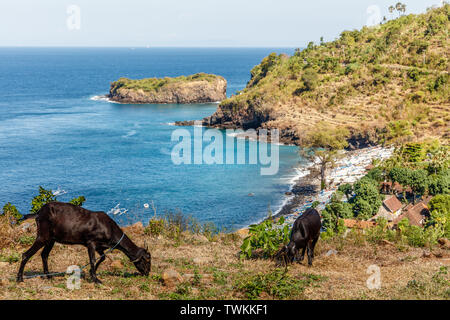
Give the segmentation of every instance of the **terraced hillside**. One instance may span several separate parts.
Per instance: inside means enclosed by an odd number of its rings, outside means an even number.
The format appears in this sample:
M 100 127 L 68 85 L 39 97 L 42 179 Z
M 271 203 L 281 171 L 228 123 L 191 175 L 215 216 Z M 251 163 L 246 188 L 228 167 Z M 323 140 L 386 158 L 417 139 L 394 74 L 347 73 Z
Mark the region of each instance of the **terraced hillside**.
M 342 32 L 339 38 L 332 42 L 316 44 L 311 42 L 305 50 L 297 50 L 293 56 L 271 54 L 251 70 L 251 78 L 245 89 L 221 103 L 213 115 L 203 120 L 205 125 L 225 128 L 232 127 L 255 128 L 279 128 L 284 142 L 300 144 L 304 135 L 322 121 L 331 126 L 344 126 L 350 129 L 354 140 L 377 142 L 397 142 L 421 139 L 425 137 L 437 137 L 444 141 L 449 138 L 450 103 L 449 94 L 449 32 L 450 6 L 446 4 L 440 8 L 429 9 L 425 14 L 404 16 L 375 27 L 365 27 L 360 30 Z

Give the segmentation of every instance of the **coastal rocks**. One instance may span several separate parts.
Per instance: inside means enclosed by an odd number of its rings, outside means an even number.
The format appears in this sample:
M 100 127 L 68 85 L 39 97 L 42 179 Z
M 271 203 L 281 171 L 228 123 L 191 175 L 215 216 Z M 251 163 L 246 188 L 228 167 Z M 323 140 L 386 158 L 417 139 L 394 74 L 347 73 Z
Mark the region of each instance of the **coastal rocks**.
M 180 273 L 173 269 L 166 269 L 162 274 L 162 280 L 165 286 L 166 285 L 168 287 L 173 287 L 184 281 L 184 279 L 181 275 Z
M 307 184 L 296 184 L 292 189 L 292 193 L 295 194 L 301 194 L 305 196 L 314 195 L 316 194 L 317 190 L 317 185 Z
M 142 104 L 179 104 L 202 103 L 207 103 L 220 101 L 226 99 L 226 92 L 227 82 L 223 77 L 209 74 L 200 73 L 186 77 L 184 76 L 173 78 L 168 78 L 158 79 L 154 78 L 138 80 L 133 80 L 122 78 L 112 83 L 108 97 L 110 100 L 123 103 Z

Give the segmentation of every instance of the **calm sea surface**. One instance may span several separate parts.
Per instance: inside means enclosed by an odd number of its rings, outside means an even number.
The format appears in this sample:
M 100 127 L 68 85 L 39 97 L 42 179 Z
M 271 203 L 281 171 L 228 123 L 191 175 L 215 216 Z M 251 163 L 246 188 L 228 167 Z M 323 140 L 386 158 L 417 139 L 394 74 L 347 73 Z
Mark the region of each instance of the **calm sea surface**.
M 281 204 L 299 160 L 295 147 L 280 146 L 280 170 L 275 176 L 260 176 L 260 165 L 173 165 L 170 154 L 175 142 L 171 142 L 171 133 L 178 127 L 170 126 L 174 121 L 200 119 L 213 113 L 218 104 L 180 105 L 121 105 L 91 98 L 108 93 L 110 82 L 122 77 L 136 78 L 186 75 L 201 72 L 213 73 L 225 77 L 228 82 L 228 96 L 244 88 L 250 76 L 250 69 L 271 52 L 293 53 L 293 49 L 271 48 L 234 49 L 124 48 L 0 48 L 0 205 L 9 202 L 14 203 L 23 214 L 29 211 L 32 197 L 37 194 L 38 185 L 61 193 L 57 200 L 66 201 L 83 194 L 87 199 L 84 208 L 107 211 L 129 210 L 121 215 L 110 214 L 123 225 L 139 220 L 146 221 L 154 214 L 151 203 L 156 207 L 157 214 L 179 210 L 204 222 L 214 222 L 217 226 L 235 229 L 259 221 L 267 215 L 268 207 L 275 211 Z M 194 128 L 186 127 L 192 133 Z

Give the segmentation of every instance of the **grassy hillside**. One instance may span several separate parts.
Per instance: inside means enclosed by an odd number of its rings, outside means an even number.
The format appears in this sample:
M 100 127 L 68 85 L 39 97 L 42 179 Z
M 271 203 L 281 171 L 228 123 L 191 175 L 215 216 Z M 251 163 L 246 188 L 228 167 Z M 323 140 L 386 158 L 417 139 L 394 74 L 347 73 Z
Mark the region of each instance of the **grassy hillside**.
M 311 42 L 305 50 L 298 51 L 292 56 L 271 54 L 251 70 L 251 79 L 245 89 L 221 103 L 216 113 L 209 120 L 212 125 L 227 125 L 280 128 L 284 140 L 300 144 L 302 137 L 320 121 L 324 121 L 331 126 L 346 126 L 355 135 L 361 134 L 378 142 L 406 141 L 420 139 L 426 136 L 448 139 L 450 115 L 449 91 L 449 45 L 450 7 L 447 3 L 442 7 L 428 10 L 425 14 L 404 16 L 375 27 L 365 27 L 360 30 L 345 31 L 333 42 L 315 44 Z
M 148 243 L 152 256 L 152 270 L 149 277 L 141 276 L 126 256 L 115 250 L 99 268 L 98 275 L 104 284 L 96 285 L 87 279 L 82 279 L 80 289 L 71 290 L 65 285 L 69 275 L 56 277 L 50 280 L 43 278 L 26 279 L 20 284 L 8 279 L 16 274 L 22 253 L 30 247 L 35 235 L 35 224 L 25 232 L 21 226 L 12 227 L 0 222 L 0 299 L 219 299 L 436 299 L 449 299 L 449 275 L 447 266 L 450 258 L 448 249 L 434 247 L 432 253 L 403 244 L 386 243 L 381 245 L 367 241 L 361 233 L 351 233 L 345 238 L 319 241 L 315 253 L 316 258 L 312 267 L 307 267 L 306 262 L 291 265 L 285 275 L 284 268 L 278 269 L 272 260 L 257 258 L 240 260 L 239 255 L 242 238 L 235 234 L 202 234 L 185 231 L 170 226 L 160 229 L 155 222 L 144 228 L 126 228 L 126 232 L 139 246 Z M 89 261 L 85 247 L 56 244 L 49 257 L 49 271 L 65 271 L 69 265 L 83 265 Z M 381 267 L 381 289 L 369 290 L 366 283 L 369 276 L 367 268 L 374 264 Z M 26 265 L 25 276 L 42 273 L 41 255 L 37 254 Z M 170 284 L 163 281 L 163 273 L 169 269 L 177 271 L 182 278 Z

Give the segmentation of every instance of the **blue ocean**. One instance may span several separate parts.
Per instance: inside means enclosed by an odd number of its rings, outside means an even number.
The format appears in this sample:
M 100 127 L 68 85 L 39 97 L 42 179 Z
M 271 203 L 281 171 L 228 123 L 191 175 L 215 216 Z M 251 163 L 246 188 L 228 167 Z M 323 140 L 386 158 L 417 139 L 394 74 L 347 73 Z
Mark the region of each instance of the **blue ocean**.
M 259 221 L 266 217 L 269 209 L 276 211 L 282 204 L 300 159 L 295 146 L 280 146 L 280 161 L 278 174 L 271 176 L 260 175 L 260 164 L 174 165 L 171 159 L 171 151 L 176 142 L 171 141 L 171 134 L 176 128 L 171 123 L 180 120 L 196 120 L 210 115 L 217 109 L 217 104 L 171 105 L 131 105 L 112 103 L 95 97 L 107 94 L 111 82 L 121 77 L 138 78 L 187 75 L 199 72 L 219 74 L 228 80 L 228 96 L 244 88 L 250 77 L 250 70 L 271 52 L 292 54 L 294 49 L 274 48 L 0 48 L 0 206 L 10 201 L 23 213 L 29 212 L 31 200 L 38 192 L 39 185 L 59 194 L 58 200 L 66 201 L 81 195 L 86 197 L 85 208 L 107 212 L 122 225 L 138 221 L 146 222 L 151 216 L 180 211 L 203 222 L 212 222 L 219 227 L 233 230 Z M 247 148 L 256 141 L 246 141 Z M 193 127 L 185 127 L 192 132 Z

